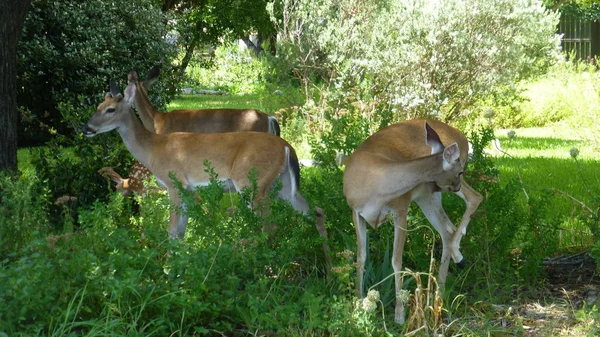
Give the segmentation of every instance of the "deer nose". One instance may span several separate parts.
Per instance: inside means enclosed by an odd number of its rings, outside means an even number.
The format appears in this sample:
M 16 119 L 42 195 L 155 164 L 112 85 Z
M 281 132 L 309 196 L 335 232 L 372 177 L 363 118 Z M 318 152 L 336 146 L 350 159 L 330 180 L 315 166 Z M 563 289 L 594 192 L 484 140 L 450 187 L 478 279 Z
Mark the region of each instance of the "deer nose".
M 86 136 L 90 137 L 95 135 L 98 132 L 92 128 L 88 125 L 85 125 L 82 130 L 82 133 Z

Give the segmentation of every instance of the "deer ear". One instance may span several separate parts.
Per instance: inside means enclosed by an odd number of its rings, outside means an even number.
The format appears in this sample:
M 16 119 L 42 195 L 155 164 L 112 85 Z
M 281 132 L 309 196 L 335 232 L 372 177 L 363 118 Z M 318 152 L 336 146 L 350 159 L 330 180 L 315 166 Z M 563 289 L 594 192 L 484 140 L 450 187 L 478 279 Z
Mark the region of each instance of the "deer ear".
M 118 97 L 116 96 L 120 95 L 120 91 L 119 87 L 115 81 L 113 80 L 115 79 L 110 79 L 109 86 L 110 84 L 110 92 L 113 97 Z
M 444 156 L 444 161 L 449 163 L 451 164 L 458 161 L 460 157 L 460 151 L 458 146 L 456 142 L 454 143 L 444 149 L 443 158 Z
M 130 71 L 128 75 L 128 81 L 138 81 L 138 76 L 136 72 L 134 71 Z
M 160 68 L 159 66 L 155 66 L 150 69 L 150 70 L 147 75 L 146 79 L 143 81 L 142 85 L 143 85 L 145 89 L 148 89 L 151 85 L 157 81 L 160 72 Z
M 129 81 L 127 86 L 125 89 L 125 101 L 130 105 L 132 105 L 135 97 L 136 91 L 136 83 L 132 81 Z
M 440 139 L 438 134 L 431 128 L 427 122 L 425 122 L 426 140 L 426 144 L 432 148 L 431 154 L 435 154 L 441 152 L 444 148 L 444 147 Z
M 160 73 L 160 67 L 157 65 L 156 65 L 152 67 L 148 73 L 147 76 L 146 80 L 148 81 L 152 80 L 157 79 Z

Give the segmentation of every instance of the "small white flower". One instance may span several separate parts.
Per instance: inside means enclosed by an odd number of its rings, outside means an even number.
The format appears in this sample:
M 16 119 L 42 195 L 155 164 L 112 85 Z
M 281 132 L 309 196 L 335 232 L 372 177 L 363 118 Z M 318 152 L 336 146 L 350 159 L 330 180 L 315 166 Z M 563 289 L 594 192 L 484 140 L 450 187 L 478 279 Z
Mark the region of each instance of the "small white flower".
M 406 303 L 409 301 L 410 297 L 410 293 L 408 290 L 402 289 L 397 292 L 397 298 L 399 298 L 402 303 Z
M 369 290 L 367 294 L 367 298 L 372 302 L 378 302 L 380 299 L 380 295 L 378 291 L 373 289 L 374 290 Z
M 377 308 L 377 304 L 376 302 L 372 302 L 368 297 L 365 297 L 362 301 L 362 309 L 366 312 L 373 312 Z
M 576 159 L 579 154 L 579 149 L 575 147 L 574 147 L 570 149 L 570 156 L 575 159 Z

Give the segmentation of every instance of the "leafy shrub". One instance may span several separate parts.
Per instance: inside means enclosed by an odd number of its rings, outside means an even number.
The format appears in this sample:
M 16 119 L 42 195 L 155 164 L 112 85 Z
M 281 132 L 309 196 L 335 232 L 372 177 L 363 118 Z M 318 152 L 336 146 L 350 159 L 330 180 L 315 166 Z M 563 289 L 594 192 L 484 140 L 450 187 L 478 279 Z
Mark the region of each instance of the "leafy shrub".
M 0 260 L 3 260 L 9 256 L 22 249 L 31 242 L 34 238 L 44 234 L 48 231 L 48 203 L 47 198 L 48 191 L 43 181 L 40 181 L 36 175 L 32 174 L 23 175 L 19 177 L 12 177 L 2 172 L 0 175 Z
M 312 86 L 323 86 L 331 96 L 329 102 L 374 101 L 379 112 L 389 110 L 396 121 L 417 116 L 435 116 L 450 120 L 468 111 L 463 109 L 481 98 L 496 94 L 511 87 L 517 80 L 536 74 L 547 65 L 548 57 L 558 54 L 558 40 L 554 34 L 559 15 L 547 11 L 540 2 L 494 0 L 468 1 L 456 0 L 440 3 L 435 1 L 393 2 L 322 1 L 283 1 L 274 3 L 271 10 L 279 32 L 278 57 L 288 62 L 288 67 L 299 80 L 309 102 Z
M 293 335 L 303 332 L 321 334 L 365 335 L 365 331 L 383 334 L 386 328 L 374 319 L 354 315 L 354 299 L 343 294 L 337 295 L 315 267 L 315 262 L 321 259 L 320 239 L 312 223 L 291 209 L 287 203 L 275 201 L 264 218 L 249 210 L 246 202 L 252 194 L 251 189 L 235 200 L 236 211 L 223 213 L 230 204 L 214 180 L 212 185 L 198 191 L 202 203 L 191 203 L 189 209 L 192 220 L 185 242 L 168 240 L 164 226 L 167 210 L 164 206 L 165 197 L 162 193 L 140 197 L 140 215 L 133 215 L 120 194 L 112 193 L 107 203 L 94 203 L 92 207 L 79 211 L 80 231 L 30 242 L 25 248 L 16 250 L 14 259 L 3 261 L 0 270 L 0 299 L 4 304 L 0 317 L 2 333 L 30 335 L 36 334 L 67 335 L 72 333 L 121 335 L 218 334 L 244 334 L 248 331 Z M 274 233 L 263 232 L 263 224 L 273 224 Z M 187 195 L 197 201 L 195 194 Z
M 131 70 L 144 71 L 156 64 L 169 65 L 176 48 L 164 39 L 168 28 L 166 19 L 155 1 L 147 0 L 114 3 L 97 0 L 75 3 L 63 0 L 43 1 L 33 1 L 22 32 L 18 53 L 19 60 L 18 81 L 18 104 L 22 107 L 23 115 L 19 132 L 19 145 L 38 145 L 55 133 L 72 135 L 80 124 L 72 122 L 80 122 L 88 116 L 81 116 L 98 103 L 94 96 L 106 91 L 106 85 L 109 78 L 121 79 Z M 159 85 L 151 91 L 165 98 L 165 86 Z M 160 107 L 165 105 L 164 99 L 156 102 Z M 71 106 L 70 110 L 61 109 L 62 105 Z M 77 121 L 71 120 L 72 116 L 78 116 Z
M 116 132 L 112 132 L 90 139 L 85 139 L 81 134 L 75 135 L 71 138 L 63 137 L 59 135 L 45 146 L 32 149 L 32 162 L 36 169 L 36 173 L 41 180 L 47 183 L 48 191 L 48 197 L 51 203 L 49 207 L 49 219 L 53 227 L 60 231 L 68 231 L 78 227 L 77 209 L 81 207 L 86 208 L 92 205 L 97 200 L 104 202 L 108 200 L 109 192 L 114 188 L 114 184 L 109 180 L 101 176 L 98 171 L 101 167 L 108 166 L 113 167 L 119 171 L 126 177 L 128 168 L 133 160 L 127 149 L 123 146 L 122 141 Z M 65 223 L 70 223 L 71 229 L 65 227 Z
M 211 63 L 201 62 L 197 61 L 191 64 L 186 70 L 187 84 L 197 88 L 218 90 L 234 94 L 253 93 L 259 93 L 277 89 L 271 88 L 269 84 L 268 77 L 273 70 L 265 56 L 257 57 L 251 51 L 241 47 L 237 44 L 233 43 L 228 43 L 220 46 L 216 48 L 214 57 Z

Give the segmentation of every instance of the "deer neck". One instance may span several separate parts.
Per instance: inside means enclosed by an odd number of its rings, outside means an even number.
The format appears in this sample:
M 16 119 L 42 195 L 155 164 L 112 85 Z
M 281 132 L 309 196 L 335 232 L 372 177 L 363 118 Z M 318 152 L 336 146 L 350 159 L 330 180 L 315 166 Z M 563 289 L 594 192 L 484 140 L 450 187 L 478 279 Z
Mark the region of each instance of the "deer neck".
M 137 160 L 146 166 L 150 168 L 150 151 L 157 135 L 147 130 L 131 109 L 123 116 L 123 122 L 117 129 L 117 130 L 124 142 L 126 147 L 135 158 Z
M 137 84 L 136 86 L 135 105 L 139 115 L 144 127 L 148 130 L 152 132 L 156 132 L 155 124 L 155 120 L 160 112 L 153 106 L 149 99 L 146 91 L 141 88 L 141 85 Z
M 385 181 L 381 185 L 379 190 L 382 194 L 398 196 L 403 195 L 411 190 L 418 185 L 427 182 L 435 181 L 438 176 L 444 172 L 442 163 L 443 159 L 443 153 L 439 153 L 433 155 L 408 161 L 396 162 L 381 166 L 381 176 L 386 177 Z

